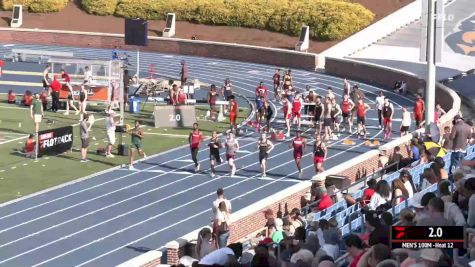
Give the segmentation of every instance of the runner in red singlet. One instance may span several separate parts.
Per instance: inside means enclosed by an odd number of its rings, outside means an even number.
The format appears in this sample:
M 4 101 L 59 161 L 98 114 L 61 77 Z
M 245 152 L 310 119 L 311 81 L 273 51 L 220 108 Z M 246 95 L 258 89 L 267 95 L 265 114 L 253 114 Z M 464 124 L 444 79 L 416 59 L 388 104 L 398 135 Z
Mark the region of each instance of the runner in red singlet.
M 344 95 L 343 96 L 343 100 L 341 104 L 342 114 L 344 127 L 345 131 L 348 130 L 348 133 L 351 133 L 352 127 L 351 112 L 353 109 L 355 105 L 353 101 L 348 97 L 350 96 L 346 94 Z M 346 128 L 348 125 L 348 129 Z
M 292 110 L 293 124 L 297 124 L 298 128 L 299 130 L 300 128 L 300 121 L 301 115 L 302 101 L 300 95 L 300 93 L 297 93 L 293 101 Z
M 230 105 L 229 115 L 230 121 L 230 125 L 231 129 L 235 129 L 236 127 L 236 120 L 238 112 L 238 105 L 234 95 L 232 95 L 229 97 Z
M 260 82 L 258 87 L 256 87 L 256 96 L 263 97 L 266 99 L 267 99 L 268 93 L 268 89 L 265 85 L 264 87 L 264 83 L 262 81 Z
M 301 163 L 301 159 L 306 152 L 306 139 L 302 137 L 301 136 L 301 132 L 299 129 L 296 133 L 296 136 L 289 145 L 289 148 L 293 148 L 293 156 L 297 167 L 299 172 L 299 178 L 302 172 Z
M 423 100 L 422 99 L 421 95 L 418 94 L 416 97 L 416 101 L 414 107 L 414 117 L 416 124 L 416 129 L 420 129 L 422 126 L 422 121 L 424 120 L 424 116 L 423 116 L 425 109 L 425 105 Z
M 360 138 L 361 132 L 361 130 L 363 130 L 364 136 L 364 138 L 366 138 L 367 132 L 365 121 L 366 111 L 370 109 L 369 105 L 363 102 L 363 99 L 359 99 L 356 107 L 357 121 L 357 134 L 358 138 Z
M 193 129 L 189 136 L 188 141 L 190 145 L 192 159 L 195 165 L 195 172 L 198 172 L 200 168 L 200 165 L 198 161 L 197 157 L 201 142 L 204 139 L 202 134 L 199 130 L 198 125 L 199 127 L 198 123 L 194 123 L 193 125 Z
M 281 78 L 280 73 L 280 69 L 276 69 L 275 74 L 273 76 L 273 81 L 274 97 L 274 101 L 277 101 L 278 98 L 280 100 L 279 90 L 280 84 L 280 80 Z
M 315 135 L 314 152 L 314 165 L 316 173 L 317 174 L 318 174 L 324 171 L 323 165 L 327 154 L 327 149 L 324 143 L 321 138 L 320 134 L 316 133 Z
M 292 104 L 287 98 L 283 98 L 283 108 L 284 118 L 287 130 L 286 136 L 289 137 L 290 135 L 290 128 L 291 118 Z

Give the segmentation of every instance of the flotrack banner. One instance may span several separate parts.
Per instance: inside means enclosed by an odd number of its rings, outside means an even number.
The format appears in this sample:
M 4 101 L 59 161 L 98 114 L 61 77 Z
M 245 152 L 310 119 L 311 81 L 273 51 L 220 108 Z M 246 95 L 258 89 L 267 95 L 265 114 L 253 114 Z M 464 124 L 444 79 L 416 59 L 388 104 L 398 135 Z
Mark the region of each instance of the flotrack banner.
M 62 153 L 67 151 L 72 148 L 73 140 L 73 127 L 71 126 L 64 127 L 46 130 L 40 131 L 38 134 L 38 142 L 39 146 L 38 151 L 38 157 L 45 155 L 53 155 Z

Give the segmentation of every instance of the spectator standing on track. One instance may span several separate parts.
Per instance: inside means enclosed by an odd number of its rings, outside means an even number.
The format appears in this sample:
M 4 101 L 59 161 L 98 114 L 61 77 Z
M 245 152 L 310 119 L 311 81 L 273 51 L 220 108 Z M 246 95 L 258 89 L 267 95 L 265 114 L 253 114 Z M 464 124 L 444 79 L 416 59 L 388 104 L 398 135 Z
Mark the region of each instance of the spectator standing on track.
M 269 101 L 265 101 L 264 104 L 265 111 L 266 117 L 266 131 L 269 132 L 271 131 L 271 122 L 274 112 L 269 103 Z
M 89 144 L 89 133 L 92 126 L 93 125 L 88 123 L 89 116 L 88 114 L 84 114 L 79 126 L 80 128 L 81 149 L 81 162 L 88 162 L 87 155 L 88 148 Z
M 230 101 L 230 97 L 234 95 L 234 93 L 232 89 L 232 85 L 230 79 L 228 78 L 227 77 L 224 81 L 224 83 L 221 89 L 221 94 L 226 101 Z M 227 105 L 224 105 L 224 111 L 225 113 L 229 110 L 227 110 Z
M 422 123 L 424 119 L 424 116 L 423 116 L 425 109 L 425 104 L 423 100 L 422 99 L 421 95 L 417 94 L 416 97 L 416 102 L 415 102 L 413 111 L 414 113 L 414 118 L 416 125 L 416 130 L 421 128 L 422 127 Z
M 106 130 L 108 142 L 109 142 L 105 155 L 108 158 L 114 158 L 114 154 L 113 156 L 112 151 L 113 146 L 115 143 L 115 132 L 117 123 L 114 119 L 115 113 L 113 110 L 109 110 L 109 115 L 106 121 Z
M 40 124 L 44 115 L 44 111 L 43 106 L 39 98 L 40 98 L 38 93 L 36 93 L 35 96 L 34 101 L 33 99 L 32 104 L 30 107 L 30 116 L 33 121 L 35 125 L 35 134 L 37 135 L 38 133 Z
M 409 133 L 409 129 L 411 124 L 411 115 L 409 111 L 408 112 L 407 107 L 402 107 L 402 118 L 400 130 L 401 133 L 401 137 L 406 135 Z
M 355 106 L 355 103 L 350 99 L 348 94 L 344 94 L 341 106 L 343 121 L 345 131 L 349 130 L 348 131 L 348 133 L 351 133 L 352 127 L 353 122 L 351 118 L 351 113 Z M 346 128 L 348 125 L 348 129 Z M 348 85 L 349 87 L 349 82 Z
M 290 137 L 290 129 L 291 119 L 292 113 L 291 115 L 292 108 L 292 104 L 287 98 L 283 98 L 283 111 L 285 123 L 287 130 L 286 137 Z
M 383 112 L 383 106 L 385 102 L 385 97 L 383 91 L 379 91 L 378 95 L 375 100 L 376 101 L 376 105 L 378 117 L 379 125 L 379 129 L 381 129 L 383 125 L 383 115 L 382 110 Z
M 313 117 L 315 114 L 315 104 L 316 96 L 313 90 L 310 90 L 308 94 L 308 95 L 305 96 L 304 102 L 308 104 L 309 105 L 305 105 L 305 113 Z
M 200 165 L 198 161 L 197 157 L 201 142 L 204 138 L 201 132 L 200 132 L 198 123 L 194 123 L 192 132 L 189 135 L 188 141 L 190 145 L 192 159 L 195 165 L 195 172 L 198 172 L 200 168 Z
M 328 98 L 325 98 L 324 108 L 323 115 L 324 138 L 324 141 L 330 141 L 332 134 L 332 128 L 333 124 L 332 113 L 331 115 L 332 108 L 331 99 L 327 97 Z
M 306 151 L 306 139 L 302 137 L 301 136 L 301 131 L 297 129 L 296 136 L 289 145 L 289 148 L 293 148 L 293 156 L 299 173 L 299 177 L 300 177 L 302 173 L 301 162 L 302 157 L 305 155 Z
M 366 112 L 370 109 L 369 105 L 363 102 L 363 99 L 359 99 L 356 107 L 357 121 L 357 132 L 358 140 L 362 134 L 365 139 L 367 135 L 367 129 L 365 123 L 366 116 Z M 363 134 L 360 132 L 363 131 Z
M 322 123 L 324 110 L 324 106 L 322 102 L 321 96 L 317 96 L 315 102 L 315 112 L 314 117 L 315 129 L 316 133 L 321 134 L 322 130 Z
M 274 146 L 271 141 L 267 139 L 266 133 L 262 133 L 260 138 L 257 144 L 259 151 L 259 161 L 261 170 L 261 174 L 264 179 L 266 176 L 267 164 L 267 160 L 268 156 L 272 150 L 273 150 Z
M 350 92 L 351 86 L 347 79 L 345 77 L 343 85 L 343 98 L 345 95 L 349 96 Z
M 61 88 L 61 84 L 60 83 L 57 79 L 57 76 L 55 76 L 54 75 L 53 80 L 50 85 L 51 90 L 52 102 L 52 106 L 51 110 L 54 112 L 57 112 L 59 108 L 59 93 Z
M 293 124 L 297 124 L 297 129 L 300 129 L 301 114 L 302 104 L 302 100 L 300 94 L 301 93 L 297 93 L 294 98 L 292 106 L 292 110 Z
M 392 123 L 394 112 L 394 108 L 393 104 L 389 102 L 389 98 L 385 97 L 381 112 L 382 113 L 384 129 L 384 139 L 386 139 L 387 140 L 391 138 L 392 128 Z
M 128 100 L 129 90 L 130 82 L 132 81 L 132 77 L 130 75 L 128 70 L 126 68 L 123 72 L 123 80 L 124 98 L 124 106 L 128 104 Z
M 69 115 L 70 106 L 71 107 L 75 110 L 76 114 L 77 115 L 78 115 L 80 111 L 79 110 L 74 104 L 74 92 L 72 87 L 70 83 L 71 81 L 69 74 L 67 73 L 65 69 L 62 69 L 61 72 L 61 78 L 63 82 L 64 82 L 68 89 L 68 96 L 66 102 L 66 110 L 65 115 Z
M 356 109 L 356 105 L 358 104 L 360 99 L 363 100 L 364 100 L 365 95 L 364 94 L 358 87 L 358 85 L 354 85 L 350 94 L 350 98 L 353 102 L 355 105 L 352 113 L 351 114 L 351 122 L 355 121 L 354 120 L 354 117 L 357 111 Z
M 451 161 L 449 169 L 449 174 L 452 174 L 453 169 L 459 167 L 460 163 L 464 156 L 466 152 L 468 142 L 472 135 L 470 126 L 464 122 L 463 118 L 459 115 L 454 116 L 454 125 L 451 132 L 450 136 L 450 140 L 452 140 L 452 146 Z
M 229 111 L 230 127 L 233 130 L 237 129 L 236 119 L 238 114 L 238 104 L 236 100 L 234 95 L 232 95 L 228 98 L 230 103 L 229 107 Z
M 314 151 L 314 155 L 313 157 L 315 170 L 316 174 L 318 174 L 324 171 L 324 167 L 323 167 L 326 157 L 327 153 L 327 149 L 324 143 L 321 139 L 321 138 L 320 134 L 315 133 Z
M 185 60 L 182 60 L 181 63 L 181 69 L 180 73 L 181 81 L 181 85 L 184 86 L 188 78 L 188 74 L 189 74 L 188 70 L 188 66 Z
M 133 166 L 134 162 L 134 154 L 136 149 L 137 153 L 141 156 L 145 158 L 146 156 L 143 150 L 142 139 L 144 138 L 144 134 L 142 130 L 143 129 L 140 129 L 141 126 L 139 121 L 137 119 L 135 122 L 135 126 L 131 131 L 131 136 L 130 157 L 130 161 L 129 170 L 136 170 Z
M 231 202 L 227 199 L 225 197 L 223 188 L 218 188 L 216 192 L 217 196 L 217 198 L 212 204 L 212 210 L 214 217 L 215 218 L 216 218 L 219 207 L 219 203 L 224 202 L 225 202 L 228 212 L 231 213 L 232 209 L 232 207 Z
M 209 144 L 210 156 L 210 166 L 211 170 L 210 175 L 211 177 L 215 177 L 215 163 L 219 164 L 218 165 L 222 163 L 220 155 L 219 148 L 223 146 L 220 141 L 218 135 L 216 131 L 213 131 L 212 134 Z
M 331 114 L 333 122 L 333 132 L 336 133 L 336 140 L 340 135 L 340 125 L 342 121 L 342 111 L 340 107 L 336 102 L 336 99 L 332 99 L 331 102 L 332 106 L 331 110 Z M 332 136 L 335 137 L 335 135 Z
M 280 96 L 279 92 L 280 82 L 281 77 L 280 74 L 280 69 L 276 69 L 274 74 L 273 77 L 273 81 L 274 97 L 274 101 L 280 100 Z
M 209 89 L 207 98 L 209 106 L 210 106 L 210 116 L 211 120 L 214 120 L 216 117 L 217 110 L 216 109 L 217 94 L 216 90 L 216 86 L 215 84 L 211 84 L 210 89 Z
M 234 138 L 234 134 L 233 133 L 229 133 L 226 142 L 225 147 L 226 145 L 226 158 L 228 162 L 228 164 L 230 168 L 230 176 L 234 176 L 236 171 L 235 159 L 235 155 L 238 150 L 239 152 L 239 145 L 237 139 Z
M 42 77 L 43 89 L 47 91 L 48 91 L 50 86 L 50 82 L 49 71 L 51 70 L 51 66 L 49 65 L 47 65 L 43 71 L 43 79 Z

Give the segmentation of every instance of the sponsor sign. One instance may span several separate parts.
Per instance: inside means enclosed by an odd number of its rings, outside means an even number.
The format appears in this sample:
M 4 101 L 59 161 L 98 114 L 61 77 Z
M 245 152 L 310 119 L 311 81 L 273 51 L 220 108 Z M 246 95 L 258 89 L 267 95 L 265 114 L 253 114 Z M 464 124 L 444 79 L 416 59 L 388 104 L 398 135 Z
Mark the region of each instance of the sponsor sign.
M 45 130 L 38 132 L 38 142 L 39 146 L 38 151 L 38 156 L 49 155 L 54 155 L 66 152 L 72 148 L 73 140 L 73 128 L 74 127 L 70 126 L 63 127 L 54 129 Z

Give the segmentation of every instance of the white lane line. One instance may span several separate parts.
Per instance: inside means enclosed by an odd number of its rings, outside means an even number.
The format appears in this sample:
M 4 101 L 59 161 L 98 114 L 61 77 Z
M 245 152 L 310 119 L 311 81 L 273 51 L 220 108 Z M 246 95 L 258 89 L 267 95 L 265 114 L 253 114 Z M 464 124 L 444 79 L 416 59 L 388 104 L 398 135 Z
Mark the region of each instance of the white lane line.
M 161 232 L 166 229 L 161 229 L 147 235 L 123 245 L 118 247 L 115 249 L 88 260 L 75 266 L 78 267 L 83 266 L 91 262 L 108 255 L 127 246 L 138 242 Z M 123 229 L 104 237 L 93 241 L 80 247 L 74 249 L 66 252 L 53 258 L 44 261 L 40 263 L 33 266 L 34 267 L 47 263 L 63 256 L 71 253 L 88 246 L 91 244 L 96 243 L 116 234 L 128 230 L 132 227 L 127 227 L 128 229 Z M 245 193 L 230 199 L 230 201 L 235 200 L 261 189 L 265 187 L 289 177 L 297 172 L 297 170 L 285 176 L 264 185 L 256 188 Z M 187 221 L 204 213 L 210 211 L 207 209 L 179 222 Z M 328 159 L 333 158 L 350 150 L 356 147 L 353 147 L 338 153 L 327 158 Z M 237 183 L 226 187 L 223 189 L 228 189 L 247 180 L 242 181 Z M 162 216 L 158 214 L 146 220 L 146 221 L 155 219 L 157 217 Z M 312 165 L 302 168 L 303 170 L 314 166 Z M 314 152 L 311 152 L 307 154 L 308 156 Z M 277 168 L 282 166 L 278 166 L 271 169 Z M 381 130 L 378 134 L 382 132 Z M 207 195 L 213 195 L 212 194 Z
M 95 200 L 112 194 L 132 187 L 146 182 L 168 174 L 174 174 L 178 170 L 183 170 L 184 167 L 181 167 L 171 171 L 165 172 L 159 175 L 153 176 L 147 179 L 141 181 L 109 192 L 95 197 L 94 198 L 90 198 L 84 201 L 76 203 L 65 208 L 60 209 L 42 216 L 37 217 L 34 219 L 17 224 L 4 229 L 0 230 L 0 234 L 13 229 L 35 221 L 42 219 L 55 214 L 59 213 Z M 194 174 L 190 176 L 185 176 L 185 177 L 166 184 L 166 186 L 171 185 L 188 178 L 193 176 Z M 139 170 L 123 176 L 121 177 L 130 176 L 136 174 L 140 172 L 144 172 L 145 171 Z M 1 219 L 12 216 L 10 214 L 3 217 Z M 201 162 L 208 160 L 209 159 L 203 159 Z M 153 166 L 146 169 L 154 168 L 156 166 Z M 191 164 L 185 166 L 191 166 Z M 225 154 L 221 153 L 223 155 Z M 247 156 L 242 157 L 243 158 Z M 256 144 L 251 144 L 254 145 Z M 21 212 L 16 212 L 19 213 Z
M 11 260 L 22 256 L 28 254 L 37 250 L 66 239 L 86 231 L 130 214 L 166 200 L 174 196 L 179 195 L 201 186 L 205 185 L 214 181 L 221 178 L 219 175 L 215 178 L 207 181 L 198 185 L 192 187 L 185 190 L 180 191 L 174 194 L 169 196 L 147 204 L 138 208 L 132 210 L 121 214 L 97 224 L 88 227 L 81 230 L 62 237 L 37 247 L 1 261 L 0 260 L 0 264 L 4 263 Z M 1 247 L 17 242 L 24 239 L 55 228 L 70 222 L 98 212 L 125 202 L 129 200 L 134 199 L 141 196 L 158 190 L 162 188 L 166 187 L 172 183 L 167 184 L 128 198 L 115 203 L 90 212 L 77 217 L 55 225 L 24 237 L 12 241 L 0 246 Z M 180 206 L 185 206 L 197 201 L 202 198 L 214 194 L 214 191 L 205 196 L 184 204 Z M 285 153 L 289 153 L 287 149 L 282 152 L 274 155 L 269 158 L 275 158 Z M 258 163 L 254 162 L 239 169 L 240 170 L 250 167 Z M 186 179 L 193 176 L 198 174 L 193 174 L 175 181 L 176 182 Z M 258 176 L 253 176 L 243 181 L 247 181 L 251 178 Z M 269 170 L 277 168 L 283 165 L 280 165 Z M 164 214 L 168 213 L 172 210 L 163 213 Z M 241 159 L 249 156 L 248 154 Z M 179 208 L 177 207 L 171 210 Z M 278 146 L 279 144 L 275 145 Z
M 57 198 L 48 201 L 37 205 L 32 206 L 10 214 L 0 217 L 0 220 L 31 210 L 48 204 L 53 203 L 71 196 L 73 196 L 99 187 L 125 178 L 133 175 L 138 172 L 133 172 L 135 173 L 130 173 L 99 184 L 94 185 L 67 195 Z M 194 164 L 189 164 L 184 166 L 168 172 L 162 175 L 155 176 L 148 179 L 135 184 L 139 184 L 145 182 L 151 179 L 160 177 L 166 174 L 171 174 L 179 170 L 183 170 L 188 167 L 192 166 Z M 157 166 L 151 166 L 144 169 L 137 171 L 140 172 L 152 169 Z M 176 161 L 176 159 L 172 159 L 161 163 L 165 164 Z M 209 150 L 209 148 L 205 148 L 199 152 L 203 152 Z M 208 160 L 205 156 L 205 159 L 200 160 L 199 162 L 204 162 Z M 185 155 L 177 159 L 189 157 L 189 155 Z M 128 186 L 123 188 L 130 188 Z

